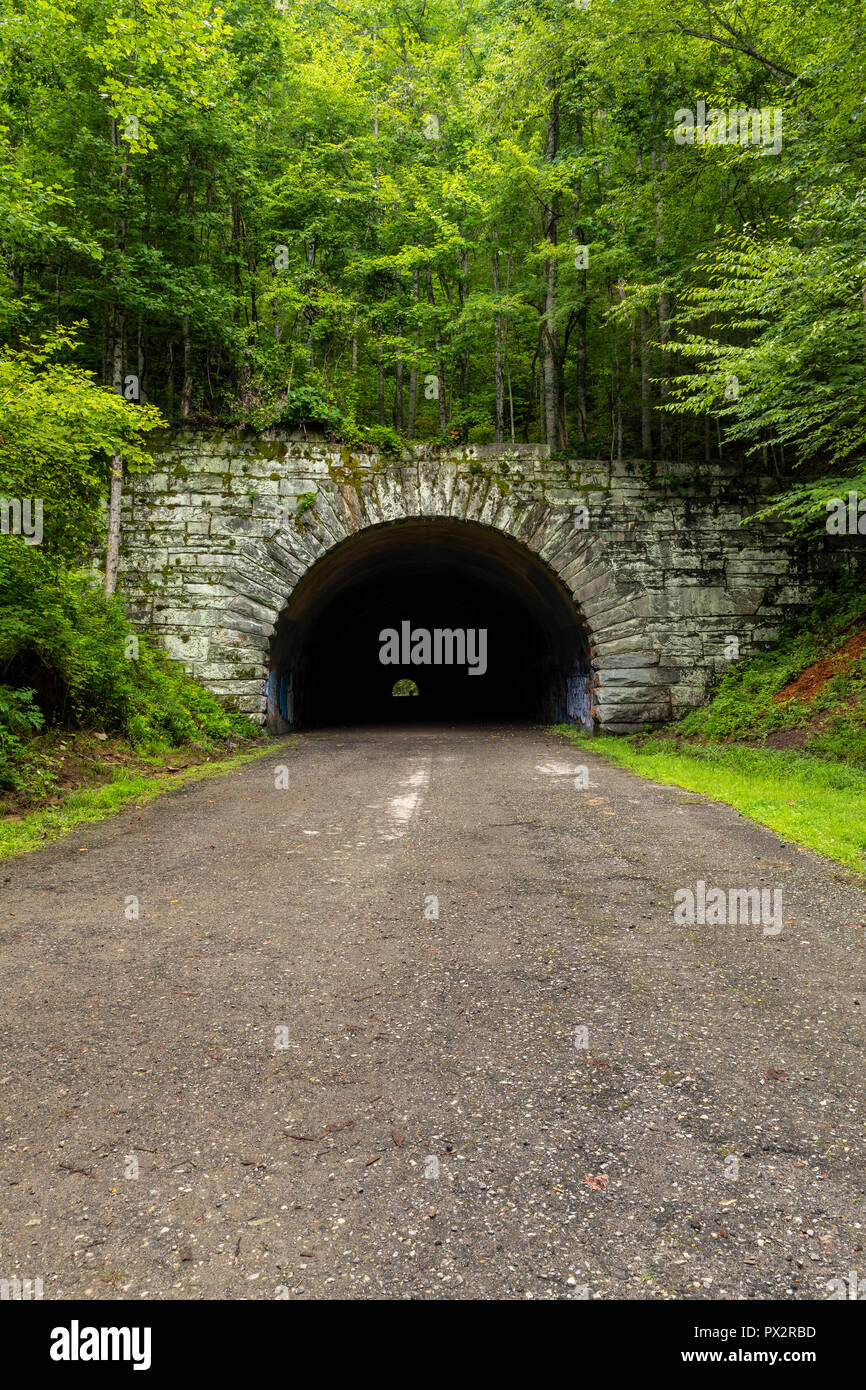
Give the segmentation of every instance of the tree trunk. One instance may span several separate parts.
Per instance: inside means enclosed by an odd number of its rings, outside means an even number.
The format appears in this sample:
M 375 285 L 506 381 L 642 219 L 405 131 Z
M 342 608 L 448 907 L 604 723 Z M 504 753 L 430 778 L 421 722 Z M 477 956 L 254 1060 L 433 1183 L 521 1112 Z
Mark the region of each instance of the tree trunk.
M 505 363 L 509 403 L 511 444 L 515 444 L 515 432 L 514 409 L 510 363 L 508 348 L 508 334 L 510 325 L 507 319 L 506 320 L 503 337 L 503 351 Z M 510 295 L 512 252 L 509 248 L 506 266 L 506 292 Z
M 577 314 L 577 326 L 578 330 L 577 345 L 576 390 L 577 418 L 578 437 L 581 442 L 586 441 L 588 428 L 587 415 L 587 338 L 588 318 L 586 300 L 586 279 L 587 273 L 584 269 L 580 273 L 583 282 L 582 291 L 583 300 Z
M 191 360 L 191 323 L 189 314 L 184 314 L 182 322 L 183 342 L 183 381 L 180 412 L 181 420 L 185 421 L 189 418 L 193 382 Z
M 588 429 L 587 408 L 588 271 L 582 268 L 578 272 L 579 294 L 579 306 L 577 312 L 576 389 L 577 423 L 578 440 L 582 443 L 586 441 Z M 583 229 L 580 224 L 581 206 L 581 182 L 578 178 L 575 186 L 574 209 L 574 239 L 576 245 L 584 245 Z M 583 113 L 581 108 L 576 115 L 576 137 L 578 148 L 583 149 Z
M 670 340 L 671 296 L 664 290 L 659 297 L 659 341 L 663 348 Z M 660 449 L 663 457 L 669 452 L 671 445 L 671 425 L 669 416 L 665 413 L 660 413 Z M 669 397 L 670 387 L 669 372 L 663 370 L 660 385 L 660 396 L 662 406 Z M 667 353 L 663 361 L 668 362 Z
M 315 358 L 314 345 L 314 336 L 313 329 L 316 317 L 316 312 L 312 303 L 308 303 L 305 309 L 305 315 L 308 327 L 307 345 L 309 364 L 313 367 Z M 310 271 L 308 282 L 310 290 L 314 288 L 314 279 L 316 266 L 317 248 L 316 236 L 312 236 L 307 244 L 307 261 Z
M 105 596 L 110 597 L 116 591 L 119 560 L 120 529 L 123 476 L 123 455 L 114 455 L 111 466 L 104 586 Z M 112 389 L 119 397 L 123 395 L 124 316 L 116 300 L 111 311 L 110 345 L 112 380 Z M 125 246 L 125 220 L 115 216 L 114 225 L 114 249 L 121 252 Z M 116 118 L 111 118 L 110 126 L 111 140 L 114 150 L 118 149 L 120 139 Z M 127 171 L 125 156 L 121 161 L 118 177 L 118 198 L 122 193 Z
M 463 249 L 458 252 L 459 275 L 457 281 L 460 315 L 464 311 L 468 295 L 469 273 L 469 254 L 467 250 Z M 470 355 L 468 348 L 464 348 L 461 357 L 461 364 L 459 398 L 461 408 L 465 410 L 469 403 Z M 464 442 L 467 437 L 468 425 L 464 417 L 462 428 L 462 435 Z
M 641 441 L 642 451 L 647 458 L 652 457 L 652 404 L 650 374 L 649 321 L 646 309 L 642 308 L 640 316 L 641 406 Z
M 119 551 L 123 473 L 123 455 L 115 455 L 112 459 L 111 470 L 104 589 L 106 597 L 113 595 L 116 589 L 119 563 Z M 120 397 L 123 393 L 123 353 L 124 319 L 116 304 L 111 314 L 112 354 L 112 389 Z
M 166 377 L 165 396 L 166 403 L 165 414 L 170 420 L 174 411 L 175 388 L 174 373 L 174 340 L 170 339 L 167 346 L 168 360 L 168 368 Z
M 440 433 L 443 437 L 447 431 L 448 419 L 445 392 L 445 385 L 444 362 L 442 356 L 442 348 L 441 331 L 437 321 L 435 332 L 435 344 L 437 371 L 438 406 Z M 428 300 L 431 306 L 435 305 L 432 273 L 432 269 L 428 268 L 426 274 Z
M 139 403 L 145 404 L 148 398 L 146 386 L 147 360 L 141 318 L 139 317 L 137 333 L 137 371 L 139 386 Z
M 395 361 L 395 387 L 394 410 L 394 429 L 401 434 L 403 430 L 403 358 L 397 357 Z
M 409 379 L 407 430 L 407 439 L 414 439 L 416 418 L 419 374 L 418 372 L 419 332 L 417 321 L 417 306 L 419 298 L 420 271 L 416 266 L 412 273 L 412 298 L 416 320 L 413 332 L 414 350 Z
M 404 417 L 404 366 L 401 349 L 397 347 L 395 351 L 394 364 L 394 386 L 393 423 L 395 430 L 399 433 L 403 433 Z M 403 323 L 398 310 L 394 323 L 394 334 L 396 340 L 401 341 L 403 334 Z M 398 307 L 402 298 L 403 287 L 401 274 L 397 273 L 395 279 L 397 301 Z
M 231 256 L 232 262 L 235 300 L 233 311 L 233 320 L 236 325 L 240 325 L 241 302 L 240 241 L 241 236 L 240 225 L 240 211 L 238 202 L 235 197 L 232 201 L 232 235 Z
M 544 274 L 546 287 L 543 344 L 543 372 L 546 439 L 552 452 L 565 442 L 560 440 L 560 397 L 556 334 L 557 284 L 557 262 L 554 255 L 544 261 Z M 552 77 L 547 84 L 553 95 L 546 128 L 545 159 L 549 164 L 555 160 L 559 147 L 559 92 Z M 545 211 L 544 239 L 555 246 L 557 242 L 558 220 L 558 199 L 554 192 Z
M 183 381 L 181 397 L 181 419 L 186 422 L 190 413 L 193 382 L 192 369 L 191 317 L 188 312 L 183 314 L 182 323 L 183 353 Z M 189 256 L 191 265 L 195 260 L 196 254 L 194 224 L 195 200 L 195 183 L 194 162 L 191 156 L 187 182 L 187 222 L 190 240 Z
M 618 322 L 614 320 L 612 325 L 613 339 L 613 354 L 614 362 L 611 419 L 611 458 L 622 461 L 622 440 L 623 432 L 621 386 L 621 366 Z M 614 285 L 608 285 L 609 303 L 613 304 Z M 621 302 L 623 295 L 621 282 L 617 282 L 615 287 Z
M 500 444 L 504 439 L 504 408 L 505 386 L 502 315 L 498 306 L 501 285 L 500 278 L 500 254 L 497 247 L 492 253 L 492 280 L 497 306 L 494 316 L 494 366 L 495 388 L 495 443 Z
M 660 389 L 660 405 L 664 405 L 669 396 L 670 384 L 669 357 L 664 349 L 670 338 L 670 322 L 672 313 L 671 296 L 667 290 L 662 290 L 659 296 L 658 311 L 659 343 L 663 350 Z M 654 177 L 654 198 L 656 222 L 656 259 L 659 276 L 664 272 L 663 255 L 664 230 L 663 225 L 663 201 Z M 670 417 L 662 409 L 659 413 L 659 441 L 661 457 L 665 458 L 671 447 Z M 662 151 L 657 162 L 655 148 L 651 155 L 651 166 L 654 176 L 658 170 L 667 168 L 667 157 Z

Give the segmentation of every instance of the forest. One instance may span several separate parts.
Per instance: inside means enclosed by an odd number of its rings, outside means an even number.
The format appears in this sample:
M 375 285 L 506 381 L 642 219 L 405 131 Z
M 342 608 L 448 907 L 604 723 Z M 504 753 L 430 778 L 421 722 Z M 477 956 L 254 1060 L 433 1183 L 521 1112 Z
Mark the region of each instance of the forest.
M 8 745 L 46 716 L 102 721 L 140 735 L 223 725 L 223 712 L 201 713 L 206 694 L 167 696 L 183 678 L 154 651 L 132 671 L 114 652 L 129 626 L 93 587 L 91 562 L 106 549 L 104 593 L 115 591 L 123 478 L 152 464 L 149 443 L 161 428 L 309 429 L 353 447 L 539 442 L 558 458 L 637 460 L 649 479 L 659 460 L 699 466 L 717 460 L 772 480 L 772 507 L 790 527 L 822 527 L 827 500 L 866 490 L 866 89 L 863 85 L 866 17 L 854 0 L 398 0 L 236 0 L 0 0 L 0 496 L 4 501 L 0 570 L 0 727 Z M 21 532 L 31 498 L 41 501 L 39 546 Z
M 132 435 L 156 421 L 254 426 L 310 421 L 342 437 L 397 449 L 403 441 L 543 441 L 554 452 L 582 457 L 713 458 L 726 453 L 792 482 L 861 469 L 866 413 L 866 231 L 864 227 L 864 12 L 859 0 L 770 0 L 409 0 L 405 3 L 172 0 L 4 0 L 2 7 L 2 330 L 7 346 L 5 392 L 34 396 L 63 415 L 97 383 L 138 409 L 131 423 L 103 402 L 100 428 Z M 16 450 L 17 419 L 0 461 L 7 490 L 24 492 Z

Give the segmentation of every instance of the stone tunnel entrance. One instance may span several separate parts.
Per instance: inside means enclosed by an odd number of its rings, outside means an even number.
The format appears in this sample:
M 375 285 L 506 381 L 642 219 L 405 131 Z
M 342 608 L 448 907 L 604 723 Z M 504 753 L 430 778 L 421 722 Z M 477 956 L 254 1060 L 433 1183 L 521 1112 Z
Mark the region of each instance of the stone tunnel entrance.
M 273 732 L 320 725 L 399 721 L 525 719 L 548 722 L 570 719 L 591 726 L 589 633 L 562 583 L 529 549 L 492 528 L 469 522 L 431 519 L 383 524 L 349 538 L 316 563 L 298 584 L 279 619 L 272 639 L 268 688 L 268 726 Z M 417 698 L 395 698 L 407 680 L 416 683 Z

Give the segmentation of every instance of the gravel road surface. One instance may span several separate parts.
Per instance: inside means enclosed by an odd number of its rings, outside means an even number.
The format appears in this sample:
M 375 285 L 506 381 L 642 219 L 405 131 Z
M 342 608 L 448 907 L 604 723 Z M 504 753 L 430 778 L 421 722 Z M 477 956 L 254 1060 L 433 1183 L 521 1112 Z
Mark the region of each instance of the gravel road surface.
M 826 1297 L 829 1280 L 866 1279 L 863 1143 L 866 896 L 861 879 L 702 798 L 638 779 L 531 727 L 409 727 L 330 730 L 276 743 L 266 758 L 78 831 L 46 849 L 0 865 L 2 988 L 0 1278 L 43 1278 L 45 1298 L 788 1299 Z M 675 921 L 674 893 L 698 886 L 781 891 L 783 930 Z

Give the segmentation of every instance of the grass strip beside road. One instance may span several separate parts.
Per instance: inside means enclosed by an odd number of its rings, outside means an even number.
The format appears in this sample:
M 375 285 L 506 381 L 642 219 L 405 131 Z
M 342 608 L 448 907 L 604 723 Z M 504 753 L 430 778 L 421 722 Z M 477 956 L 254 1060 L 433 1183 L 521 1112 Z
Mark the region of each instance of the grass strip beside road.
M 677 786 L 734 807 L 744 816 L 771 829 L 782 838 L 819 853 L 861 873 L 866 872 L 866 771 L 793 751 L 746 747 L 733 743 L 678 746 L 663 738 L 634 739 L 609 735 L 588 736 L 569 725 L 557 725 L 554 730 L 580 749 L 600 755 L 646 779 Z
M 178 772 L 148 773 L 116 768 L 111 781 L 94 787 L 83 787 L 68 793 L 60 805 L 37 809 L 20 818 L 8 817 L 0 821 L 0 860 L 40 848 L 48 843 L 62 838 L 80 825 L 100 821 L 126 807 L 143 805 L 163 794 L 204 779 L 221 776 L 257 759 L 274 754 L 274 746 L 236 753 L 220 760 L 203 762 Z M 278 744 L 280 757 L 287 753 L 286 740 Z

